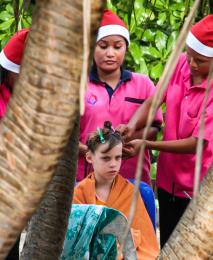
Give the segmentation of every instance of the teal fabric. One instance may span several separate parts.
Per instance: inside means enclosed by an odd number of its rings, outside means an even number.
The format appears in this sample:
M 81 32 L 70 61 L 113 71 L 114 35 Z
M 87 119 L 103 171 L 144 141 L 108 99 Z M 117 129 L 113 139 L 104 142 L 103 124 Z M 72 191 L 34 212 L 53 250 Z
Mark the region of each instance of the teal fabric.
M 91 260 L 100 259 L 102 260 L 107 259 L 116 259 L 117 251 L 116 237 L 111 234 L 100 234 L 100 231 L 108 224 L 116 218 L 120 213 L 119 211 L 102 206 L 95 205 L 91 205 L 73 204 L 72 209 L 69 220 L 67 233 L 66 234 L 63 251 L 61 256 L 61 260 L 72 260 L 93 259 Z

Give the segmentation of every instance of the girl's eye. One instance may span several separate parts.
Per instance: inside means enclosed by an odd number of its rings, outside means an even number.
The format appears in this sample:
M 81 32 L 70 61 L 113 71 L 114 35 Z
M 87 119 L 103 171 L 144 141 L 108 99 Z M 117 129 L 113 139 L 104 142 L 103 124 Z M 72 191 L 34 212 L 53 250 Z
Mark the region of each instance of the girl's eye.
M 113 48 L 118 49 L 119 49 L 123 46 L 117 45 Z
M 116 159 L 117 161 L 121 160 L 122 156 L 117 156 Z
M 103 157 L 102 160 L 105 161 L 109 161 L 111 159 L 108 157 Z

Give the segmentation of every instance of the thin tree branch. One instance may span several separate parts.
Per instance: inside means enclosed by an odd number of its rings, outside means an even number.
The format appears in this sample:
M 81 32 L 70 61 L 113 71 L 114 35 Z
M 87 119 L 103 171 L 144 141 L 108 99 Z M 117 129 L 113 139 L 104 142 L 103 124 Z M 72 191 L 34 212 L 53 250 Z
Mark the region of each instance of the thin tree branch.
M 195 215 L 196 207 L 198 191 L 199 191 L 199 187 L 200 173 L 202 161 L 203 145 L 203 136 L 205 125 L 205 115 L 207 103 L 210 91 L 212 85 L 213 75 L 213 62 L 212 60 L 208 77 L 208 84 L 205 93 L 203 105 L 202 109 L 200 125 L 199 130 L 198 141 L 196 151 L 196 162 L 195 167 L 194 186 L 194 191 L 193 195 L 194 199 L 193 201 L 193 205 L 194 217 Z

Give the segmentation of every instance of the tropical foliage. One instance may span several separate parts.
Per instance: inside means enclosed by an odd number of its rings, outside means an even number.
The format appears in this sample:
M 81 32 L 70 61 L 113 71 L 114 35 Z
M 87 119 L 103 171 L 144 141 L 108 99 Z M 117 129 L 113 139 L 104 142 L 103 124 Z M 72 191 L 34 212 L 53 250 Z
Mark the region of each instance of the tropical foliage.
M 149 75 L 154 82 L 157 82 L 163 70 L 165 64 L 175 44 L 176 40 L 185 18 L 194 0 L 134 0 L 130 1 L 122 0 L 108 0 L 108 7 L 114 11 L 125 21 L 129 28 L 131 36 L 131 43 L 125 65 L 135 71 Z M 202 7 L 199 11 L 198 15 L 202 16 L 209 12 L 209 8 L 210 1 L 202 1 Z
M 9 39 L 15 32 L 18 28 L 18 30 L 22 28 L 27 28 L 29 27 L 31 23 L 32 11 L 32 6 L 30 5 L 30 1 L 25 1 L 21 0 L 17 1 L 7 0 L 1 0 L 0 3 L 0 49 L 2 49 Z
M 129 50 L 129 54 L 127 58 L 127 66 L 138 72 L 144 73 L 150 76 L 155 81 L 157 81 L 162 73 L 164 65 L 175 43 L 180 28 L 188 11 L 190 5 L 190 1 L 178 0 L 180 1 L 156 0 L 157 1 L 135 0 L 133 5 L 131 1 L 122 1 L 112 0 L 108 2 L 110 7 L 120 15 L 128 25 L 131 35 L 131 44 Z

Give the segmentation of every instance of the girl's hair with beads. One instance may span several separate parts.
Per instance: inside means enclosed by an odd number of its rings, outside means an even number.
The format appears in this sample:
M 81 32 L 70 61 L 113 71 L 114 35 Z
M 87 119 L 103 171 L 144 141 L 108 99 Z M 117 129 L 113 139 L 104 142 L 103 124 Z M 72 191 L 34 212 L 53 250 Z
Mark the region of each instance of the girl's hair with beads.
M 119 132 L 114 130 L 112 127 L 112 123 L 110 121 L 106 121 L 104 122 L 104 126 L 102 129 L 100 128 L 97 129 L 97 131 L 93 132 L 89 137 L 87 141 L 88 151 L 90 151 L 93 153 L 94 153 L 100 144 L 104 144 L 104 143 L 108 144 L 108 146 L 105 151 L 102 152 L 105 153 L 111 150 L 112 148 L 120 143 L 122 143 L 122 138 Z

